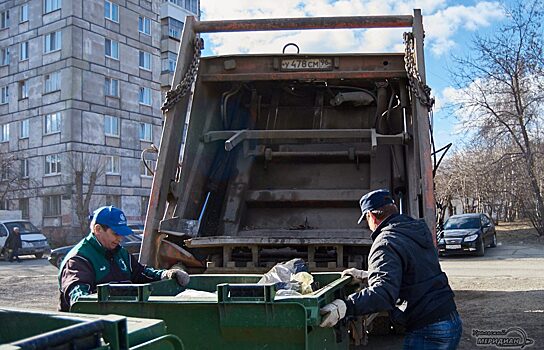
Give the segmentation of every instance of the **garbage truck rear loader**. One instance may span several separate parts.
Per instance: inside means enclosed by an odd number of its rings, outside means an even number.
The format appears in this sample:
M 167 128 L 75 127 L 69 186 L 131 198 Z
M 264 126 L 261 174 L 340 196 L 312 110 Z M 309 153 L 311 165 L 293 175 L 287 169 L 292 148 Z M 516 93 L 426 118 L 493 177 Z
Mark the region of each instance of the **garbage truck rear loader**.
M 339 271 L 348 267 L 366 268 L 366 260 L 371 243 L 369 227 L 357 225 L 359 214 L 358 199 L 372 189 L 387 188 L 392 192 L 402 212 L 417 218 L 424 218 L 433 232 L 435 225 L 435 204 L 433 194 L 429 110 L 432 105 L 425 79 L 422 18 L 420 10 L 415 10 L 413 16 L 384 16 L 246 20 L 240 21 L 200 21 L 188 16 L 182 37 L 173 85 L 164 105 L 164 125 L 146 220 L 140 261 L 154 266 L 167 267 L 180 262 L 191 272 L 222 273 L 248 273 L 265 272 L 277 262 L 299 257 L 307 261 L 311 271 Z M 215 32 L 357 28 L 385 28 L 389 27 L 411 27 L 412 31 L 404 34 L 405 52 L 384 54 L 317 54 L 287 53 L 256 55 L 250 54 L 199 58 L 202 45 L 199 33 Z M 180 152 L 186 119 L 188 123 L 182 157 Z

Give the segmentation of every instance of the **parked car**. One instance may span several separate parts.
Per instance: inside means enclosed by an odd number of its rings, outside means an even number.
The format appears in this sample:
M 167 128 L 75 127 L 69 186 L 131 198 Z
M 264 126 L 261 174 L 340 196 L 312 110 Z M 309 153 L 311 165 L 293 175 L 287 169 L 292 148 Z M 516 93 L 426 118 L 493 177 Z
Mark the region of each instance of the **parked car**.
M 120 245 L 127 249 L 130 254 L 137 255 L 139 254 L 142 240 L 142 234 L 135 233 L 127 236 L 122 236 L 122 239 Z M 57 248 L 52 250 L 50 256 L 48 260 L 53 266 L 59 268 L 64 258 L 68 253 L 74 246 L 74 245 Z
M 448 254 L 457 254 L 468 253 L 475 254 L 479 256 L 483 256 L 485 252 L 485 247 L 496 247 L 497 242 L 495 226 L 491 219 L 486 214 L 480 213 L 474 214 L 464 214 L 451 216 L 444 224 L 441 231 L 438 234 L 438 242 L 439 254 L 443 255 Z
M 135 234 L 143 234 L 144 229 L 144 225 L 139 223 L 137 224 L 130 224 L 128 225 L 132 230 Z
M 3 248 L 9 233 L 13 232 L 13 227 L 19 227 L 21 236 L 22 247 L 19 251 L 19 255 L 33 255 L 40 260 L 44 254 L 49 253 L 50 249 L 47 239 L 37 227 L 27 220 L 4 220 L 0 222 L 0 248 Z

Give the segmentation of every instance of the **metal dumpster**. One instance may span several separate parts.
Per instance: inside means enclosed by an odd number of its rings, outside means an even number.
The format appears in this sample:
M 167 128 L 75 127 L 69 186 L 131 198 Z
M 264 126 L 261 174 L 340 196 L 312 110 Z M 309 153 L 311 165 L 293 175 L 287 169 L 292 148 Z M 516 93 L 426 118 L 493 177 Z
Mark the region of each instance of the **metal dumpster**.
M 30 311 L 19 309 L 1 308 L 0 313 L 0 349 L 4 350 L 25 349 L 109 349 L 113 350 L 130 349 L 146 349 L 183 350 L 183 345 L 178 337 L 167 333 L 164 321 L 153 319 L 146 319 L 128 318 L 116 315 L 90 315 L 59 313 L 44 311 Z
M 241 275 L 213 274 L 193 275 L 187 289 L 218 293 L 214 295 L 181 300 L 176 294 L 184 290 L 172 280 L 136 285 L 105 284 L 98 287 L 98 293 L 90 296 L 82 297 L 71 309 L 76 312 L 105 314 L 112 313 L 137 317 L 164 319 L 169 332 L 181 338 L 186 348 L 191 349 L 331 349 L 349 349 L 349 341 L 345 323 L 341 322 L 334 328 L 319 328 L 320 318 L 319 309 L 337 298 L 343 298 L 347 292 L 350 277 L 341 277 L 340 273 L 313 273 L 314 281 L 320 288 L 312 293 L 301 296 L 276 296 L 275 285 L 261 285 L 256 283 L 262 275 Z

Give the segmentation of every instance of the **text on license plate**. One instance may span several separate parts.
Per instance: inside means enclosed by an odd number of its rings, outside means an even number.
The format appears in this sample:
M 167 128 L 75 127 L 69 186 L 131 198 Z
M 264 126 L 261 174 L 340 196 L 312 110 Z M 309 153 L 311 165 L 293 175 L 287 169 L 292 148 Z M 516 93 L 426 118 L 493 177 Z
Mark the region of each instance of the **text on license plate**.
M 459 244 L 460 245 L 455 244 L 457 245 L 446 245 L 446 249 L 461 249 L 461 245 Z
M 281 70 L 289 71 L 306 70 L 332 70 L 333 66 L 332 62 L 332 58 L 295 58 L 291 59 L 281 59 Z

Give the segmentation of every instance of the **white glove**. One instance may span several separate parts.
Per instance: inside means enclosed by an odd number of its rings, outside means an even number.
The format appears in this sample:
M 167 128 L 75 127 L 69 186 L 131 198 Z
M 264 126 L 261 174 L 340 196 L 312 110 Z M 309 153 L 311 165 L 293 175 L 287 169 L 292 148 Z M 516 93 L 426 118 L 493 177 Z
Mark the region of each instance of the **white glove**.
M 181 286 L 186 286 L 189 282 L 190 278 L 188 274 L 184 271 L 179 269 L 169 269 L 171 270 L 166 270 L 162 272 L 161 276 L 161 280 L 168 279 L 176 279 L 177 283 Z
M 341 319 L 345 316 L 346 312 L 346 305 L 343 300 L 339 299 L 335 299 L 332 303 L 326 305 L 320 309 L 320 313 L 322 316 L 322 322 L 320 323 L 320 327 L 332 327 Z
M 342 272 L 342 277 L 346 276 L 350 276 L 357 280 L 363 281 L 368 278 L 368 272 L 364 270 L 354 269 L 356 268 L 349 268 L 351 269 L 347 269 Z

